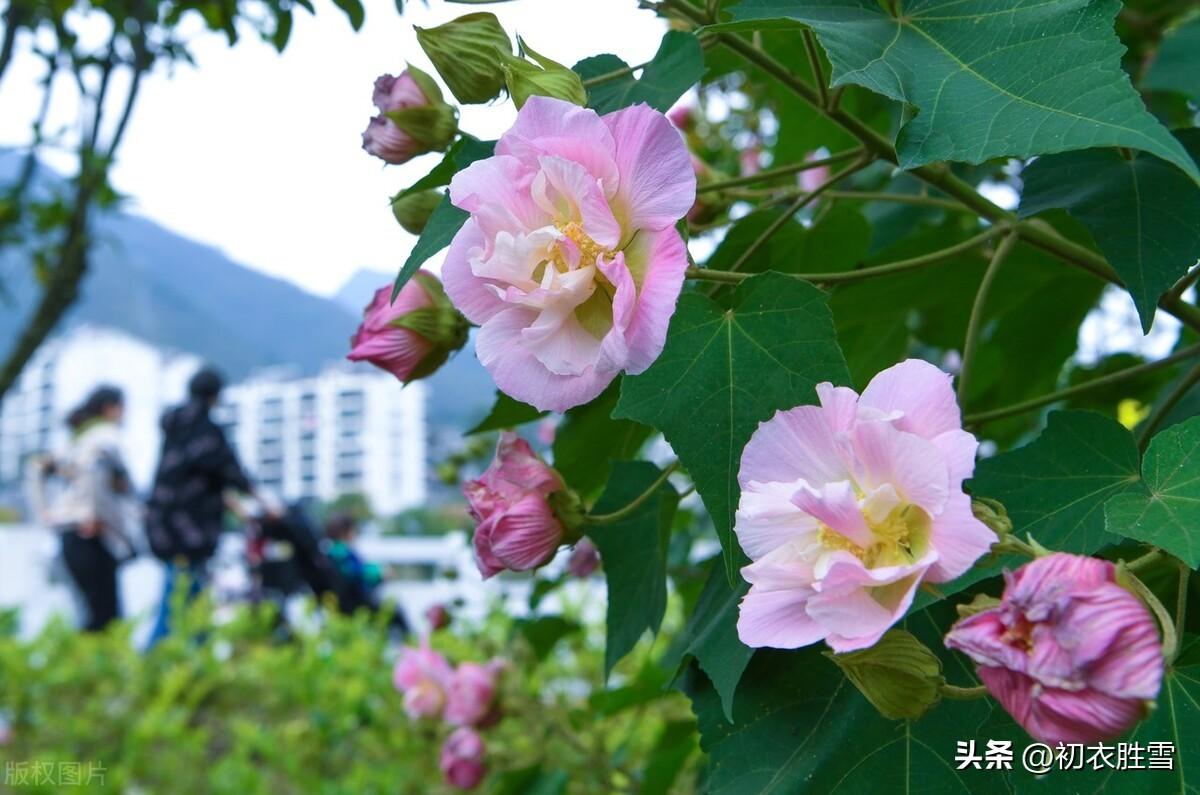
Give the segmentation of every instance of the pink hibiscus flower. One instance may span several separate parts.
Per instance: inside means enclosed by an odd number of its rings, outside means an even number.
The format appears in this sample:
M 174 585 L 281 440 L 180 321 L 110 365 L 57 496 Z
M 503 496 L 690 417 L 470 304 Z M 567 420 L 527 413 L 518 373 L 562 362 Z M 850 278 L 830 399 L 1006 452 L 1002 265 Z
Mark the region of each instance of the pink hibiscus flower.
M 664 115 L 642 104 L 605 115 L 558 100 L 534 95 L 523 106 L 513 127 L 498 140 L 494 156 L 461 170 L 450 184 L 451 202 L 472 215 L 452 241 L 442 272 L 447 294 L 468 319 L 482 327 L 476 343 L 477 354 L 503 392 L 540 409 L 561 411 L 592 400 L 622 371 L 642 373 L 661 352 L 687 266 L 686 247 L 674 224 L 687 213 L 695 197 L 695 178 L 683 138 Z

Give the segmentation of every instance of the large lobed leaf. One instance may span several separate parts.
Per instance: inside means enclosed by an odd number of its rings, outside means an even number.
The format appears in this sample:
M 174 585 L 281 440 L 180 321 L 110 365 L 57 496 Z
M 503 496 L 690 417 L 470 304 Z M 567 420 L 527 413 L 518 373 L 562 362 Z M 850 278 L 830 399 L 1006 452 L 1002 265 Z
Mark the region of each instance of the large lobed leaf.
M 1157 545 L 1185 561 L 1193 568 L 1200 567 L 1200 416 L 1164 430 L 1154 436 L 1142 463 L 1143 487 L 1114 497 L 1105 504 L 1106 527 L 1109 532 Z
M 825 293 L 798 279 L 768 272 L 743 281 L 734 292 L 730 309 L 725 309 L 706 296 L 691 292 L 680 298 L 662 355 L 644 374 L 625 378 L 614 416 L 630 418 L 660 429 L 692 477 L 716 528 L 724 550 L 726 574 L 733 583 L 741 554 L 732 535 L 733 518 L 740 494 L 737 478 L 742 450 L 757 426 L 778 411 L 814 401 L 814 385 L 826 380 L 844 386 L 850 378 L 836 339 Z
M 788 19 L 810 24 L 823 45 L 833 67 L 832 86 L 855 83 L 916 107 L 920 112 L 901 129 L 895 146 L 901 166 L 912 168 L 944 160 L 980 163 L 997 156 L 1027 156 L 1102 146 L 1121 146 L 1146 151 L 1169 161 L 1200 183 L 1200 170 L 1170 133 L 1148 112 L 1120 66 L 1122 48 L 1112 29 L 1120 0 L 904 0 L 899 17 L 889 15 L 878 0 L 745 0 L 730 10 L 735 22 Z
M 1134 298 L 1145 332 L 1150 330 L 1159 297 L 1200 259 L 1200 188 L 1179 171 L 1158 158 L 1143 153 L 1127 158 L 1113 148 L 1055 154 L 1036 159 L 1022 174 L 1024 184 L 1020 212 L 1024 218 L 1051 208 L 1064 208 L 1085 225 Z M 1200 129 L 1182 130 L 1176 135 L 1190 153 L 1200 153 Z
M 980 461 L 969 485 L 972 495 L 993 498 L 1004 504 L 1017 535 L 1031 534 L 1046 547 L 1059 551 L 1090 554 L 1116 539 L 1105 531 L 1104 504 L 1114 496 L 1138 490 L 1139 464 L 1137 448 L 1130 432 L 1110 418 L 1088 411 L 1051 412 L 1046 429 L 1034 442 L 1016 450 Z M 1000 564 L 974 568 L 942 589 L 950 594 L 1001 570 Z

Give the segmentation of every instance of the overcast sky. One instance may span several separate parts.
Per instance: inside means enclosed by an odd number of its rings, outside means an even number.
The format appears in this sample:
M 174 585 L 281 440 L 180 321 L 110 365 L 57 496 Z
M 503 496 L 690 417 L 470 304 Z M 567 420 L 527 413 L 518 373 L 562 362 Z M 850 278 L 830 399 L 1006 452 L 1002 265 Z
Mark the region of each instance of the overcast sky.
M 386 166 L 361 150 L 361 133 L 373 112 L 372 85 L 376 75 L 402 71 L 406 60 L 433 71 L 413 35 L 412 25 L 431 26 L 481 8 L 430 0 L 431 8 L 410 1 L 402 18 L 391 0 L 367 0 L 366 25 L 356 34 L 331 0 L 315 0 L 316 17 L 298 9 L 290 44 L 282 56 L 252 36 L 230 49 L 221 35 L 203 35 L 193 44 L 198 66 L 178 66 L 172 76 L 160 70 L 146 81 L 113 175 L 115 186 L 132 198 L 131 210 L 192 238 L 215 245 L 243 264 L 290 280 L 311 291 L 329 295 L 360 267 L 395 272 L 415 241 L 391 219 L 387 197 L 418 178 L 437 162 L 438 155 L 428 155 L 403 166 Z M 666 27 L 652 12 L 638 9 L 636 0 L 521 0 L 489 5 L 510 34 L 520 33 L 537 51 L 569 65 L 588 55 L 611 51 L 633 64 L 650 60 Z M 24 142 L 36 97 L 40 63 L 28 57 L 15 62 L 0 87 L 0 145 Z M 460 126 L 479 137 L 495 137 L 510 125 L 516 110 L 507 100 L 492 107 L 467 106 Z M 69 119 L 73 108 L 60 107 L 58 118 Z

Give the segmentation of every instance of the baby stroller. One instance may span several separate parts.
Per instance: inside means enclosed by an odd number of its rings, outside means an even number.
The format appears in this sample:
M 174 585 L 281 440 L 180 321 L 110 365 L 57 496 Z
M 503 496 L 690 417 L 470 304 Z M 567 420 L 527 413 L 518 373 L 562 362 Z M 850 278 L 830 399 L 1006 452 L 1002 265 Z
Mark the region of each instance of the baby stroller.
M 399 608 L 380 604 L 377 598 L 343 575 L 325 550 L 324 540 L 308 510 L 300 503 L 292 503 L 279 518 L 263 516 L 248 529 L 247 557 L 252 576 L 261 599 L 272 601 L 282 609 L 289 597 L 309 591 L 321 599 L 331 596 L 336 602 L 339 612 L 349 615 L 364 607 L 374 613 L 386 609 L 390 611 L 389 629 L 401 637 L 408 633 L 408 623 Z

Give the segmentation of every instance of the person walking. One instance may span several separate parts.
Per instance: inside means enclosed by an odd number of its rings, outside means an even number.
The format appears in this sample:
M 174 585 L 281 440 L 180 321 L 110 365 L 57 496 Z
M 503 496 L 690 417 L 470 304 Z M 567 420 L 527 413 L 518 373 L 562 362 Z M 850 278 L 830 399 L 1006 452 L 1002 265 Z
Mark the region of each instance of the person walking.
M 169 632 L 171 601 L 180 575 L 186 575 L 188 582 L 188 598 L 194 597 L 208 582 L 208 563 L 218 547 L 228 498 L 231 492 L 253 494 L 253 488 L 223 432 L 210 416 L 219 399 L 224 380 L 217 371 L 207 367 L 200 370 L 189 382 L 189 399 L 182 405 L 166 413 L 162 420 L 163 442 L 160 460 L 147 507 L 146 534 L 151 550 L 165 565 L 165 583 L 161 607 L 149 640 L 152 646 Z
M 68 417 L 72 433 L 69 447 L 59 460 L 44 459 L 40 466 L 37 493 L 43 495 L 48 477 L 56 477 L 61 485 L 43 513 L 43 519 L 60 533 L 63 561 L 82 599 L 87 614 L 80 627 L 86 631 L 100 631 L 121 615 L 118 584 L 118 566 L 133 555 L 129 522 L 132 487 L 119 447 L 119 426 L 124 414 L 123 394 L 115 387 L 103 386 L 94 390 L 83 404 Z

